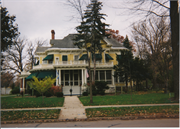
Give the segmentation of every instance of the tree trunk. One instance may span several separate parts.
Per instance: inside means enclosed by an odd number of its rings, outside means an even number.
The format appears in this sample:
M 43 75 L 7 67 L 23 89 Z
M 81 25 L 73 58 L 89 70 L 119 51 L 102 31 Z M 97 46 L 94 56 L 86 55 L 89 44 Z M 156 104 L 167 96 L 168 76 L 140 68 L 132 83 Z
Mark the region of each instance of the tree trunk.
M 89 76 L 90 90 L 90 103 L 93 103 L 92 90 L 92 81 L 91 68 L 90 63 L 91 55 L 90 53 L 90 58 L 87 51 L 88 58 L 89 68 Z
M 148 79 L 146 77 L 146 89 L 150 89 L 148 87 Z
M 178 1 L 170 1 L 170 12 L 171 28 L 171 41 L 172 47 L 173 53 L 172 51 L 173 59 L 173 73 L 174 79 L 173 77 L 174 81 L 174 90 L 175 96 L 173 97 L 177 100 L 179 100 L 179 14 L 178 10 L 179 6 L 178 5 Z
M 152 89 L 155 89 L 156 87 L 156 79 L 157 78 L 153 77 L 153 84 Z
M 93 78 L 93 82 L 95 85 L 95 81 L 96 69 L 96 60 L 95 53 L 93 53 L 94 59 L 93 58 L 94 66 L 94 71 L 93 75 L 94 73 Z
M 44 104 L 44 100 L 43 93 L 42 94 L 42 100 L 43 98 L 42 104 Z

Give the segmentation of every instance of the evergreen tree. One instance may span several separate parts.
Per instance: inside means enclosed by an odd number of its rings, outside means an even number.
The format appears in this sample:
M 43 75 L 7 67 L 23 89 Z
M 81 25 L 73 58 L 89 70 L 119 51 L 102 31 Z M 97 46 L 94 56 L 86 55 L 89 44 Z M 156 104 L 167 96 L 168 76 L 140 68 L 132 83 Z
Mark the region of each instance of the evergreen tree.
M 134 80 L 136 81 L 136 90 L 139 90 L 139 82 L 146 79 L 151 77 L 151 74 L 148 68 L 149 63 L 148 65 L 147 61 L 137 58 L 133 58 L 132 50 L 133 50 L 131 45 L 130 44 L 128 37 L 126 35 L 125 41 L 124 39 L 123 44 L 127 49 L 125 50 L 120 50 L 121 54 L 122 55 L 117 55 L 117 58 L 118 64 L 114 66 L 115 72 L 116 70 L 115 75 L 116 77 L 120 77 L 121 80 L 126 82 L 126 87 L 128 90 L 128 80 L 130 83 L 132 89 L 132 85 L 131 81 Z
M 89 58 L 89 52 L 93 55 L 94 69 L 93 83 L 95 81 L 96 65 L 96 58 L 95 53 L 99 53 L 101 54 L 103 52 L 102 45 L 100 42 L 104 37 L 108 37 L 110 35 L 105 33 L 106 30 L 105 27 L 110 25 L 108 25 L 101 21 L 106 19 L 103 17 L 107 15 L 100 13 L 100 11 L 102 8 L 102 2 L 100 2 L 97 0 L 91 0 L 91 3 L 87 6 L 87 10 L 85 10 L 84 16 L 80 26 L 79 26 L 75 29 L 78 31 L 78 35 L 75 38 L 75 45 L 76 45 L 80 48 L 86 48 L 88 57 L 89 67 L 89 72 L 91 76 L 90 64 L 90 60 L 91 56 Z M 91 98 L 90 101 L 92 104 L 92 86 L 91 77 L 90 80 L 90 94 Z
M 117 55 L 117 58 L 118 64 L 114 66 L 115 72 L 116 70 L 115 75 L 116 77 L 120 77 L 121 80 L 126 82 L 126 87 L 128 90 L 128 81 L 130 81 L 132 79 L 133 75 L 133 68 L 132 70 L 133 64 L 133 55 L 131 51 L 132 51 L 132 46 L 130 46 L 129 40 L 127 36 L 126 37 L 124 41 L 123 40 L 123 45 L 128 49 L 122 50 L 120 50 L 121 55 Z
M 16 18 L 15 16 L 11 16 L 9 15 L 6 7 L 1 7 L 1 52 L 6 50 L 8 46 L 12 44 L 13 42 L 11 41 L 20 34 L 18 31 L 18 25 L 16 24 L 14 25 L 15 20 Z

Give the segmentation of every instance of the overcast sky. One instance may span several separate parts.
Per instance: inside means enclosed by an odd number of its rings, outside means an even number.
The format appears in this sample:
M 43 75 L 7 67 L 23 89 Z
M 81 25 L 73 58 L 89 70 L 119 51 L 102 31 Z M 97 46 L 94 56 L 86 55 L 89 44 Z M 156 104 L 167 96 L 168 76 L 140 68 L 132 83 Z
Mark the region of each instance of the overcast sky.
M 67 0 L 2 0 L 2 5 L 3 7 L 7 7 L 7 11 L 8 9 L 10 15 L 15 15 L 16 17 L 16 23 L 18 24 L 19 28 L 19 32 L 21 33 L 21 37 L 24 37 L 29 40 L 40 39 L 46 39 L 49 41 L 51 38 L 51 29 L 55 30 L 55 38 L 57 39 L 61 39 L 71 33 L 76 33 L 75 27 L 79 25 L 80 24 L 77 19 L 72 19 L 72 16 L 76 14 L 75 10 L 74 10 L 65 4 Z M 122 14 L 122 10 L 112 8 L 118 4 L 122 4 L 117 0 L 100 0 L 104 3 L 103 4 L 102 12 L 108 15 L 106 18 L 106 23 L 110 25 L 110 29 L 120 30 L 119 31 L 122 36 L 126 36 L 126 34 L 130 36 L 130 30 L 129 25 L 134 22 L 134 19 L 132 19 L 128 20 L 128 16 L 123 16 L 118 14 Z

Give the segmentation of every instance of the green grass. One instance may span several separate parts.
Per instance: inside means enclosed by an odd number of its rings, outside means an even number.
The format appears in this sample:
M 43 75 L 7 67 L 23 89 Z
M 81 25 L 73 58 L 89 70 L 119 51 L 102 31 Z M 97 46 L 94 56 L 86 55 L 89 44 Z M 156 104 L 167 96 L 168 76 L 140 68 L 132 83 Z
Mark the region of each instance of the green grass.
M 178 101 L 171 101 L 169 98 L 169 94 L 159 93 L 151 93 L 149 94 L 132 94 L 132 101 L 131 98 L 131 94 L 125 94 L 113 96 L 108 95 L 104 96 L 93 96 L 93 102 L 94 103 L 90 104 L 90 96 L 86 96 L 80 97 L 80 101 L 82 102 L 84 106 L 97 105 L 120 105 L 137 104 L 150 104 L 167 103 L 173 103 Z M 172 98 L 175 95 L 171 95 Z
M 47 119 L 58 119 L 60 111 L 60 109 L 55 109 L 57 110 L 41 110 L 25 111 L 5 111 L 1 112 L 1 121 L 19 120 L 32 120 Z
M 149 107 L 151 106 L 143 107 L 129 107 L 113 108 L 98 108 L 90 109 L 86 109 L 86 113 L 88 118 L 93 117 L 112 117 L 129 116 L 134 116 L 151 115 L 161 115 L 165 114 L 163 115 L 174 114 L 179 114 L 179 107 L 178 105 L 176 106 L 153 106 Z
M 42 102 L 42 97 L 34 98 L 36 97 L 1 97 L 1 107 L 2 109 L 17 108 L 30 108 L 45 107 L 62 107 L 64 102 L 64 98 L 51 97 L 49 98 L 44 97 L 44 105 Z

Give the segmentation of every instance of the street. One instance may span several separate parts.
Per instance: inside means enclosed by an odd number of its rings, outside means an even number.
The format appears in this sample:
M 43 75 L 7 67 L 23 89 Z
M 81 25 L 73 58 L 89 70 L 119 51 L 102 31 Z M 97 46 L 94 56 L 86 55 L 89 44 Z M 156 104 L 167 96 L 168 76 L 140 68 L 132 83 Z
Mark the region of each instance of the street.
M 155 120 L 149 119 L 145 119 L 141 120 L 111 120 L 93 121 L 89 121 L 71 122 L 63 122 L 45 123 L 33 123 L 15 124 L 2 124 L 1 127 L 4 128 L 11 127 L 15 128 L 18 127 L 20 128 L 25 127 L 36 128 L 40 128 L 47 127 L 45 128 L 63 127 L 71 128 L 73 127 L 78 128 L 82 127 L 86 128 L 91 127 L 102 127 L 106 128 L 117 127 L 179 127 L 179 119 L 153 119 Z

